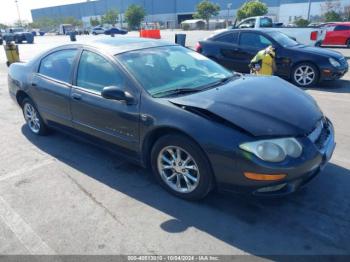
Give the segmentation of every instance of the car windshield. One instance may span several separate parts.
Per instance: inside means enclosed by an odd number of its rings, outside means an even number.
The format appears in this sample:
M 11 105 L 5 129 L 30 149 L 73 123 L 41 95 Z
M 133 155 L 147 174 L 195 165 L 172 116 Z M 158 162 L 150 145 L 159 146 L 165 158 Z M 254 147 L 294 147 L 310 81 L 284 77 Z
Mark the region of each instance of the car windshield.
M 145 89 L 149 93 L 153 96 L 160 97 L 168 93 L 176 93 L 176 91 L 181 91 L 194 92 L 202 90 L 232 77 L 232 73 L 213 61 L 198 53 L 183 47 L 177 46 L 166 46 L 133 51 L 117 55 L 117 57 L 135 77 L 138 81 Z
M 299 45 L 299 43 L 298 42 L 294 40 L 290 37 L 282 33 L 278 32 L 270 32 L 269 35 L 278 43 L 284 47 L 289 47 Z

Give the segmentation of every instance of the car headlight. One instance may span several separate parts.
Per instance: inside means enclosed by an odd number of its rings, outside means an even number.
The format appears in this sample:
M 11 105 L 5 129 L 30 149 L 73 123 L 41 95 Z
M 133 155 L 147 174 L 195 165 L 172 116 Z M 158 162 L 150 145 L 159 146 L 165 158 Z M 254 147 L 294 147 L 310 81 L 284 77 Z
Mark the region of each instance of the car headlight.
M 332 66 L 336 67 L 340 67 L 341 64 L 335 59 L 333 58 L 329 58 L 329 61 Z
M 280 162 L 284 160 L 288 156 L 295 158 L 299 157 L 302 152 L 302 147 L 300 143 L 294 138 L 280 138 L 282 139 L 277 139 L 263 140 L 245 143 L 241 144 L 239 147 L 244 150 L 254 154 L 261 159 L 265 161 L 272 162 Z

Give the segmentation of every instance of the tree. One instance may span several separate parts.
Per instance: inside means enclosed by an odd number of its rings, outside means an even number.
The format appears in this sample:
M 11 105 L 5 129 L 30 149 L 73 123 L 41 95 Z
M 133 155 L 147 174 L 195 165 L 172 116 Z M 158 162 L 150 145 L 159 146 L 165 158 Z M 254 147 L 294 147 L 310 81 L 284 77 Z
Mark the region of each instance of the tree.
M 24 22 L 19 20 L 16 20 L 13 24 L 14 27 L 24 27 Z
M 146 13 L 143 7 L 133 4 L 129 6 L 125 13 L 125 19 L 128 24 L 129 29 L 135 29 L 140 27 L 140 24 L 143 20 L 146 14 Z
M 57 19 L 50 18 L 46 17 L 42 17 L 44 18 L 41 18 L 32 22 L 30 25 L 31 28 L 38 28 L 48 30 L 50 30 L 56 27 L 60 24 L 60 21 Z
M 350 21 L 350 5 L 348 5 L 344 7 L 344 17 L 345 21 Z
M 204 19 L 206 22 L 207 29 L 209 29 L 209 21 L 212 16 L 216 16 L 218 15 L 220 10 L 220 6 L 211 2 L 208 0 L 204 0 L 197 5 L 197 10 L 193 17 L 196 18 L 200 19 Z
M 310 23 L 311 22 L 307 20 L 302 18 L 299 18 L 294 21 L 294 22 L 297 27 L 307 27 Z
M 325 13 L 330 12 L 330 11 L 334 11 L 339 13 L 341 8 L 341 5 L 340 0 L 325 0 L 325 1 L 322 5 L 321 3 L 321 8 L 324 14 Z
M 331 11 L 329 11 L 324 14 L 325 20 L 325 22 L 333 22 L 342 21 L 342 18 L 340 14 L 333 10 Z
M 0 23 L 0 29 L 6 29 L 9 27 L 5 24 Z
M 94 27 L 100 25 L 100 23 L 101 23 L 99 19 L 97 18 L 90 17 L 90 25 Z
M 101 17 L 101 22 L 104 24 L 110 24 L 114 27 L 118 20 L 119 13 L 117 9 L 110 9 L 112 10 L 108 10 L 106 14 Z
M 70 24 L 74 26 L 81 26 L 83 25 L 82 21 L 77 19 L 73 17 L 64 17 L 62 20 L 62 24 Z
M 325 2 L 321 5 L 321 9 L 323 12 L 325 22 L 330 22 L 341 21 L 341 5 L 340 0 L 325 0 Z
M 250 17 L 255 16 L 259 16 L 266 15 L 268 12 L 268 8 L 266 4 L 261 2 L 258 0 L 254 1 L 250 1 L 246 2 L 238 9 L 237 14 L 237 19 L 240 20 Z

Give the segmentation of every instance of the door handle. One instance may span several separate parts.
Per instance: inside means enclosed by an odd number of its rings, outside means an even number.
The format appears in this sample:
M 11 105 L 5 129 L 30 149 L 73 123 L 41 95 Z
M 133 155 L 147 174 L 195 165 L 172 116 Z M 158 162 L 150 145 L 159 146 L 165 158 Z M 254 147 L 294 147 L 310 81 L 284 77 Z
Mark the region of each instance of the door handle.
M 36 87 L 37 85 L 37 83 L 33 82 L 32 81 L 31 86 Z
M 70 96 L 74 99 L 77 100 L 81 100 L 82 96 L 80 94 L 74 93 Z

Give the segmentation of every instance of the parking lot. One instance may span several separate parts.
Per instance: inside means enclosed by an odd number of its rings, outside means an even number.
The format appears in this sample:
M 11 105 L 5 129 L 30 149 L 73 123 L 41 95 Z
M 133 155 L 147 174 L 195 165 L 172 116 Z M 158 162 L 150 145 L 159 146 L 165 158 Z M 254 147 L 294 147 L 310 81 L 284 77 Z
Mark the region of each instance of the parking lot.
M 265 258 L 275 255 L 325 254 L 350 254 L 350 120 L 350 72 L 342 80 L 321 84 L 315 89 L 305 90 L 316 99 L 325 114 L 332 120 L 335 127 L 337 147 L 332 159 L 323 172 L 299 192 L 281 199 L 260 199 L 237 195 L 222 195 L 214 192 L 201 202 L 188 202 L 172 196 L 159 187 L 149 172 L 99 148 L 57 132 L 45 137 L 34 136 L 25 125 L 20 109 L 9 98 L 7 86 L 7 69 L 4 51 L 0 51 L 0 201 L 0 254 L 190 254 L 205 254 L 222 255 L 251 254 Z M 46 49 L 69 41 L 69 36 L 45 36 L 35 38 L 36 43 L 19 45 L 21 58 L 27 60 Z M 187 45 L 192 48 L 198 40 L 210 35 L 210 31 L 187 32 Z M 163 39 L 173 41 L 175 31 L 163 31 Z M 344 54 L 350 63 L 350 49 L 335 49 Z M 77 36 L 79 41 L 103 36 Z

